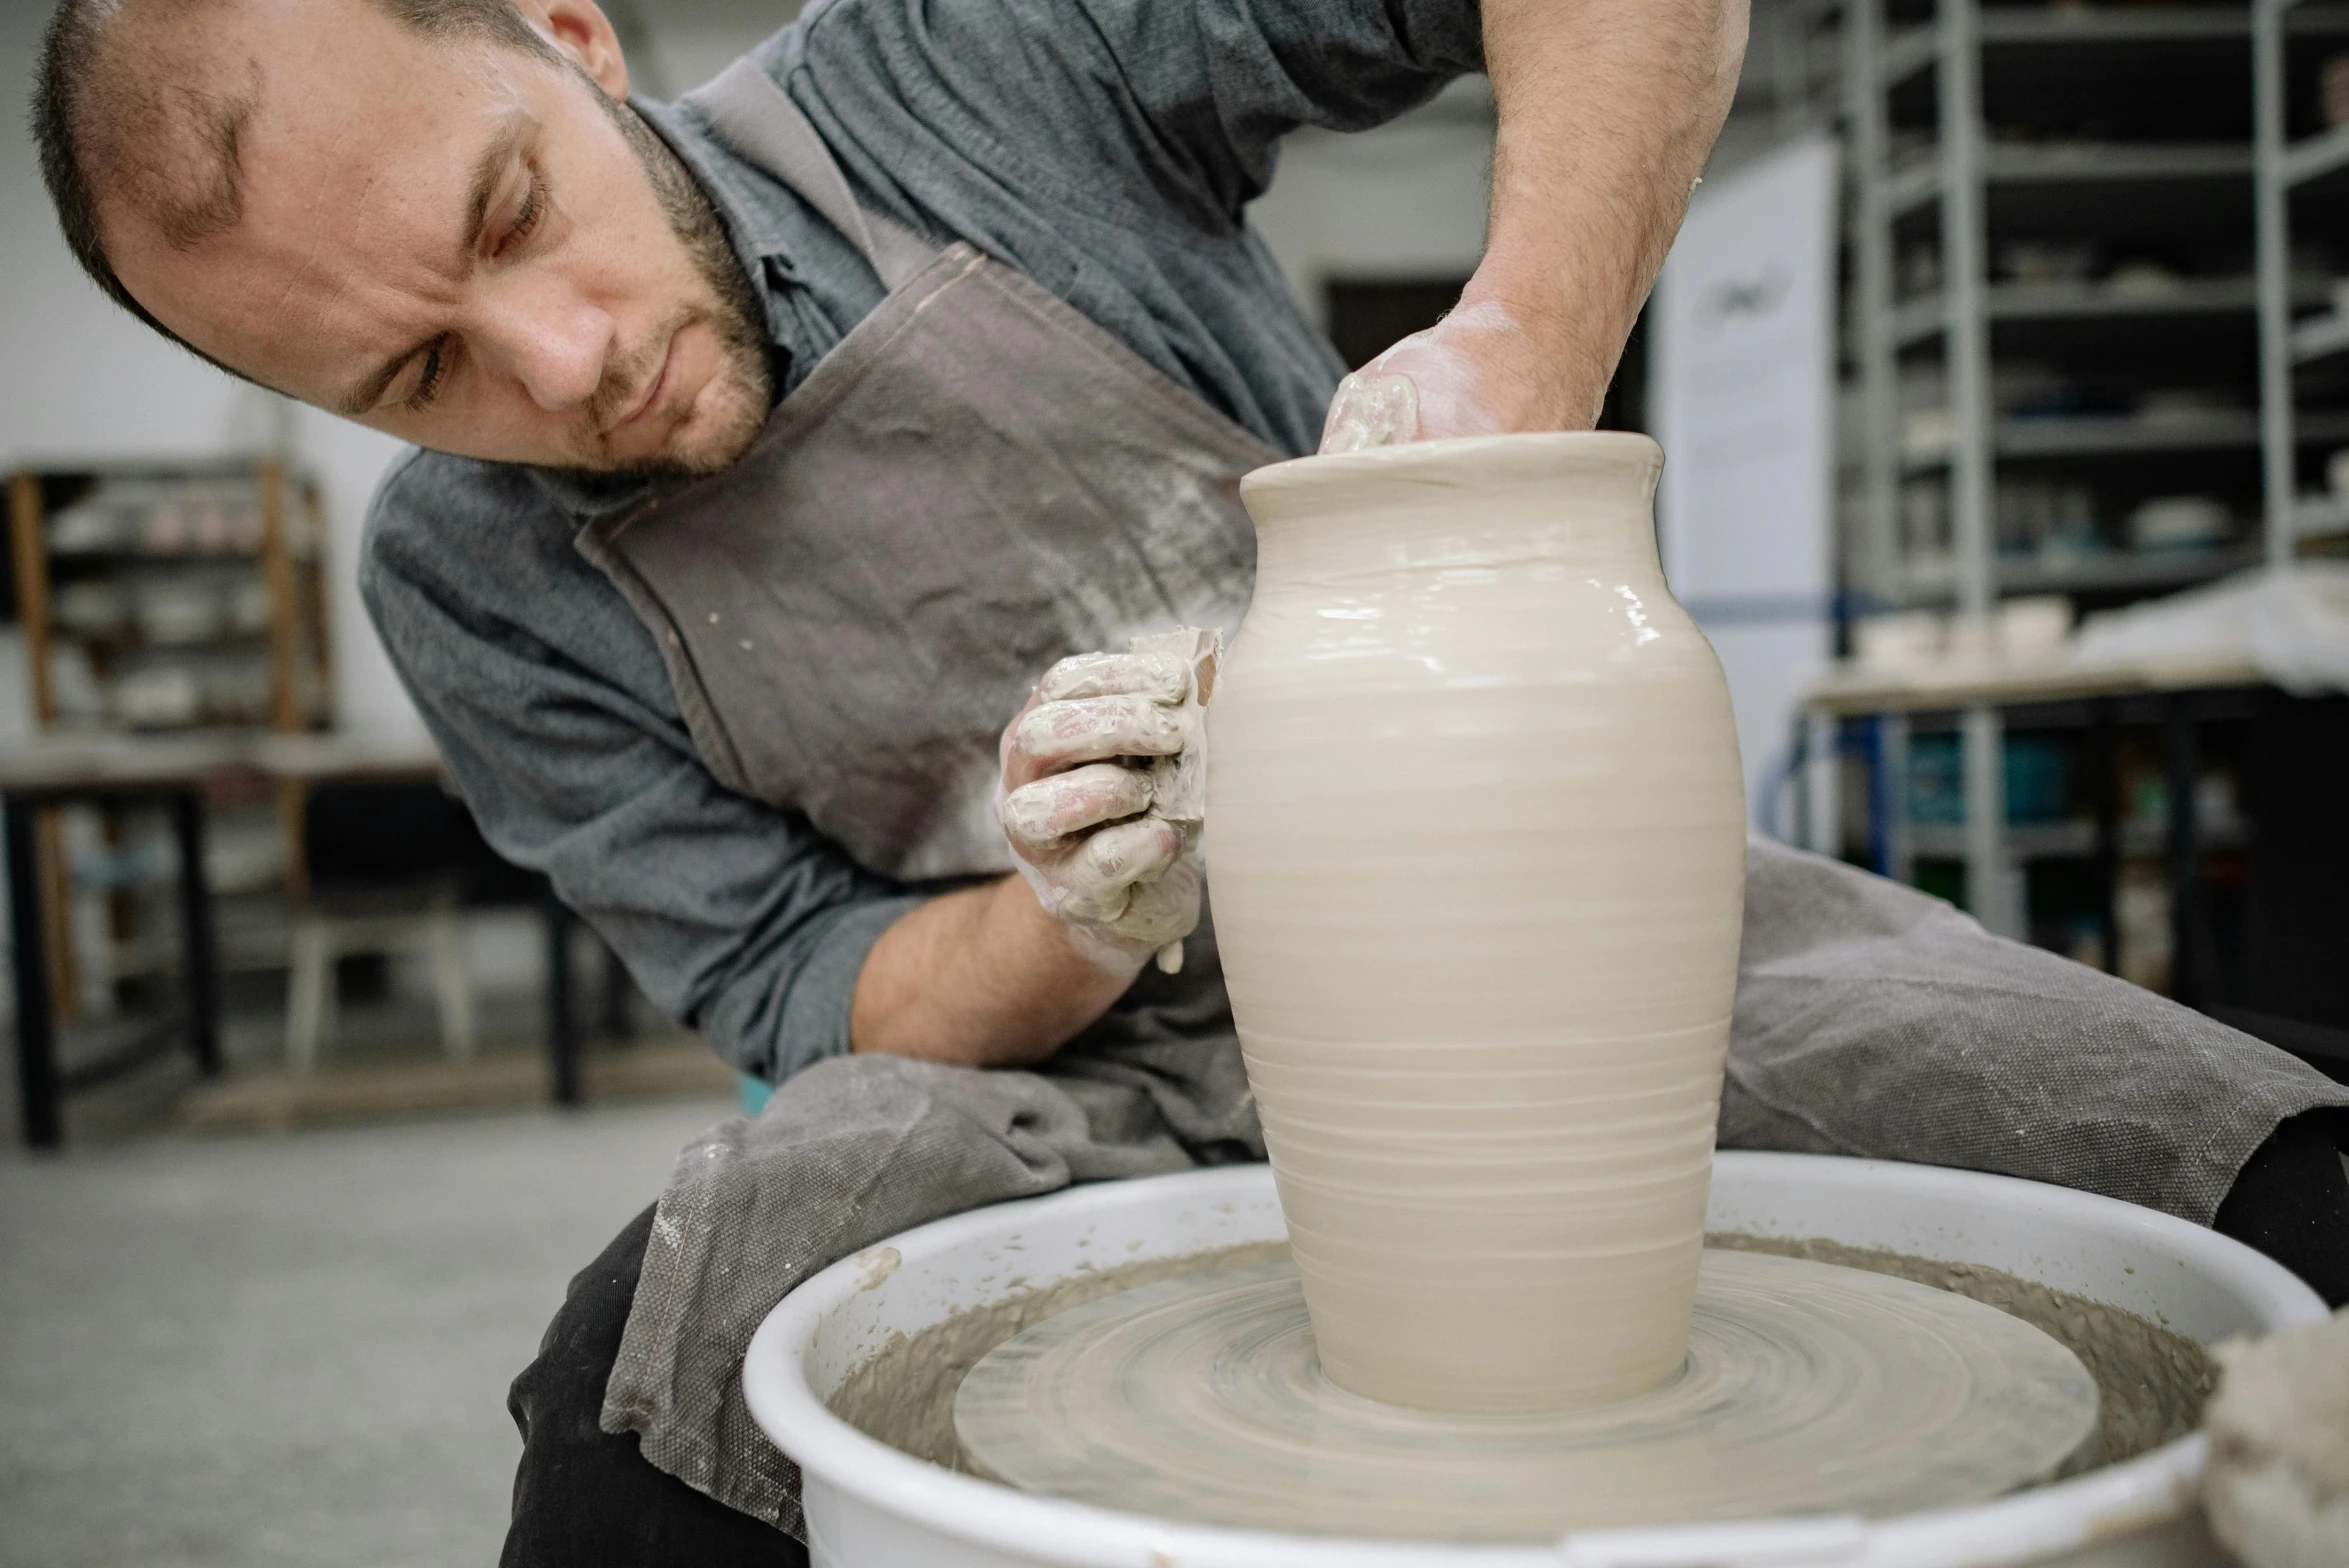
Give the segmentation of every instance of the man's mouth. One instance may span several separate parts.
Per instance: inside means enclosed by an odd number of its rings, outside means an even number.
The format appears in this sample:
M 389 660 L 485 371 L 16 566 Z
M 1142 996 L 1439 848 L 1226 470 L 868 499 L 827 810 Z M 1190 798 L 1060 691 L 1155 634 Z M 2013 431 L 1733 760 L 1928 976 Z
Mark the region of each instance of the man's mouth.
M 672 333 L 668 339 L 660 365 L 640 398 L 627 413 L 606 430 L 607 438 L 621 434 L 661 410 L 664 395 L 669 389 L 675 367 L 678 333 Z

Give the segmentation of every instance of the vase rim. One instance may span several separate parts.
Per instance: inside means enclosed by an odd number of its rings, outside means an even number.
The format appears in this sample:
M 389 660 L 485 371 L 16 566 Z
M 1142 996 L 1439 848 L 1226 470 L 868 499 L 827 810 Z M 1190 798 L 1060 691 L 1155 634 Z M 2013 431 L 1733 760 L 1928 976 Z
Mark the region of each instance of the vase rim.
M 1646 434 L 1617 431 L 1566 431 L 1459 437 L 1400 443 L 1350 453 L 1309 455 L 1262 466 L 1241 477 L 1240 496 L 1247 502 L 1311 491 L 1348 480 L 1403 483 L 1456 480 L 1465 461 L 1472 460 L 1479 479 L 1534 479 L 1556 475 L 1561 465 L 1585 464 L 1636 474 L 1642 470 L 1650 488 L 1663 463 L 1662 447 Z

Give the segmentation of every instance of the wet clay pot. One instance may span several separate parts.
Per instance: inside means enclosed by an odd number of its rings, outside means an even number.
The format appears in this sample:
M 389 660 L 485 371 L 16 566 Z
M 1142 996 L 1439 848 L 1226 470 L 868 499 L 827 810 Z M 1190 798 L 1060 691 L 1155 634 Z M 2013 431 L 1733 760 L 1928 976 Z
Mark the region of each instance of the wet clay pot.
M 1661 1385 L 1684 1363 L 1741 933 L 1744 807 L 1729 695 L 1713 650 L 1664 586 L 1651 517 L 1662 452 L 1642 435 L 1574 432 L 1441 441 L 1281 463 L 1247 476 L 1241 494 L 1260 531 L 1257 590 L 1209 708 L 1207 865 L 1223 965 L 1324 1370 L 1350 1392 L 1422 1409 L 1548 1411 L 1627 1397 Z

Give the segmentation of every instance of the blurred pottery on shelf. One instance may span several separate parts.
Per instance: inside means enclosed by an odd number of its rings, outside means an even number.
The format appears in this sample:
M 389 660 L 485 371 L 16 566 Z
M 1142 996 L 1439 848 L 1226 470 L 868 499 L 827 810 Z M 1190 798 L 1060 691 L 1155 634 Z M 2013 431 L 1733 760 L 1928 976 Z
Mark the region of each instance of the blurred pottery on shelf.
M 2338 501 L 2349 502 L 2349 446 L 2332 453 L 2327 463 L 2327 484 L 2331 495 Z
M 59 630 L 78 635 L 102 637 L 120 632 L 127 626 L 130 615 L 130 602 L 119 585 L 109 581 L 99 580 L 66 583 L 55 589 L 51 601 L 52 620 Z
M 2319 107 L 2325 126 L 2332 127 L 2349 124 L 2349 54 L 2336 54 L 2325 59 L 2319 73 Z
M 2182 289 L 2182 279 L 2175 269 L 2162 262 L 2146 259 L 2135 259 L 2115 267 L 2105 280 L 2105 286 L 2115 296 L 2132 299 L 2159 299 L 2177 295 Z
M 109 705 L 114 722 L 133 729 L 182 727 L 196 722 L 202 711 L 202 690 L 195 672 L 181 666 L 155 666 L 134 670 L 114 682 Z
M 1947 617 L 1937 612 L 1920 610 L 1885 613 L 1863 617 L 1852 623 L 1854 661 L 1867 670 L 1889 674 L 1923 673 L 1942 661 L 1947 641 Z
M 2127 526 L 2131 545 L 2140 552 L 2203 552 L 2217 549 L 2231 532 L 2232 518 L 2225 504 L 2212 496 L 2178 495 L 2153 498 L 2139 505 L 2130 515 Z
M 227 607 L 216 584 L 204 582 L 172 581 L 145 584 L 135 599 L 135 616 L 140 632 L 147 642 L 159 645 L 182 645 L 202 643 L 218 637 L 226 619 Z
M 2159 428 L 2181 428 L 2201 425 L 2218 416 L 2239 411 L 2239 404 L 2220 393 L 2204 388 L 2167 388 L 2148 391 L 2137 401 L 2136 416 L 2143 424 Z

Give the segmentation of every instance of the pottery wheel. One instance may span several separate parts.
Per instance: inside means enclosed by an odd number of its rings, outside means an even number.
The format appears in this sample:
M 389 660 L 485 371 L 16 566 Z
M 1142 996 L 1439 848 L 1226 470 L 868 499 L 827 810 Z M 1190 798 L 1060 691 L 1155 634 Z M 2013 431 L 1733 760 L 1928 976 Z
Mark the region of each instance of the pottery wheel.
M 1351 1395 L 1322 1376 L 1294 1266 L 1284 1261 L 1196 1275 L 1128 1291 L 1052 1317 L 998 1347 L 965 1378 L 955 1402 L 956 1433 L 974 1469 L 1014 1486 L 1083 1503 L 1200 1524 L 1369 1537 L 1489 1541 L 1553 1539 L 1567 1530 L 1832 1511 L 1882 1515 L 1981 1500 L 2051 1475 L 2095 1430 L 2097 1387 L 2073 1353 L 2024 1321 L 1967 1298 L 1875 1273 L 1761 1254 L 1709 1250 L 1704 1256 L 1687 1368 L 1672 1384 L 1633 1400 L 1551 1416 L 1460 1416 L 1406 1409 Z

